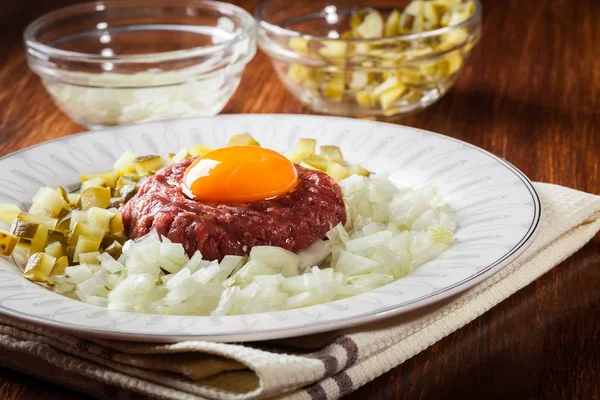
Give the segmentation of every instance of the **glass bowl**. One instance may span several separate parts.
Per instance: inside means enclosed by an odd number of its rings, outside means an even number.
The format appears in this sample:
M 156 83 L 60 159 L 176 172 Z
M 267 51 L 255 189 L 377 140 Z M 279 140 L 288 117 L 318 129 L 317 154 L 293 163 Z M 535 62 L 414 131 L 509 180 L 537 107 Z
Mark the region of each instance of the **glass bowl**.
M 255 15 L 258 21 L 258 45 L 269 57 L 282 83 L 302 102 L 318 112 L 339 115 L 361 117 L 387 117 L 408 114 L 427 107 L 444 95 L 459 75 L 472 48 L 481 36 L 481 6 L 478 0 L 436 0 L 420 1 L 394 0 L 376 0 L 365 2 L 346 0 L 313 0 L 309 2 L 290 2 L 286 0 L 266 0 L 258 8 Z
M 211 116 L 219 113 L 234 93 L 240 81 L 244 68 L 256 52 L 255 19 L 240 7 L 221 2 L 198 0 L 115 0 L 80 4 L 64 8 L 45 15 L 31 23 L 24 32 L 29 67 L 38 75 L 58 106 L 72 119 L 92 129 L 121 124 L 187 117 Z

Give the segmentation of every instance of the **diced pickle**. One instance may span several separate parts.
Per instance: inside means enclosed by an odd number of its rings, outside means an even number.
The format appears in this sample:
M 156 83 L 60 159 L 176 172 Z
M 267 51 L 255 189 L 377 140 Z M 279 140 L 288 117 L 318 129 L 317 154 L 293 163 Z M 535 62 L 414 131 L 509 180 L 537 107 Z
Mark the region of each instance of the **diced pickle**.
M 124 225 L 122 215 L 119 211 L 113 216 L 111 217 L 109 225 L 109 230 L 111 234 L 120 234 L 124 232 Z
M 344 91 L 344 87 L 345 87 L 343 79 L 335 79 L 328 82 L 324 90 L 324 94 L 328 99 L 339 101 L 341 98 Z
M 65 201 L 66 203 L 70 204 L 69 195 L 68 197 L 68 192 L 61 186 L 60 185 L 57 189 L 57 191 L 62 197 Z
M 121 256 L 123 247 L 118 241 L 115 241 L 107 247 L 105 248 L 105 252 L 107 253 L 116 260 L 117 259 Z
M 50 275 L 63 275 L 65 272 L 66 267 L 70 266 L 69 265 L 68 257 L 66 256 L 62 256 L 56 260 L 52 269 Z
M 0 229 L 0 255 L 6 256 L 10 256 L 14 250 L 20 239 L 16 236 L 10 233 Z
M 73 262 L 79 262 L 79 255 L 83 253 L 89 253 L 98 251 L 102 240 L 100 239 L 91 238 L 81 235 L 78 238 L 73 257 Z
M 326 171 L 330 163 L 328 159 L 321 155 L 312 154 L 307 156 L 302 159 L 302 163 L 311 166 L 311 167 L 322 171 Z
M 353 165 L 349 168 L 350 174 L 354 174 L 367 177 L 370 175 L 370 171 L 369 171 L 361 166 L 359 165 Z
M 398 35 L 400 33 L 399 26 L 401 14 L 398 10 L 393 10 L 387 18 L 384 27 L 383 36 L 387 37 L 394 36 Z
M 156 172 L 165 165 L 165 161 L 162 157 L 155 155 L 150 155 L 146 156 L 140 156 L 135 158 L 133 162 L 135 167 L 136 172 L 139 176 Z
M 201 156 L 207 153 L 208 152 L 213 150 L 213 148 L 208 146 L 200 145 L 194 145 L 188 149 L 190 155 L 196 157 Z
M 114 165 L 114 169 L 124 175 L 131 174 L 136 171 L 134 161 L 138 156 L 134 153 L 130 151 L 127 151 L 118 159 Z
M 111 218 L 111 214 L 108 210 L 97 207 L 93 207 L 87 210 L 87 220 L 89 225 L 94 226 L 101 229 L 105 232 L 109 232 L 110 228 Z
M 362 23 L 366 14 L 367 13 L 363 10 L 357 12 L 352 14 L 349 24 L 352 31 L 358 28 Z
M 330 176 L 336 181 L 340 181 L 350 176 L 348 169 L 340 164 L 336 163 L 331 163 L 328 167 L 326 173 Z
M 81 206 L 82 210 L 86 211 L 92 207 L 107 208 L 110 206 L 111 192 L 109 188 L 105 187 L 90 187 L 82 191 L 81 196 Z
M 65 246 L 67 245 L 67 237 L 66 237 L 64 232 L 61 232 L 57 230 L 48 230 L 48 243 L 52 243 L 57 242 Z
M 100 243 L 104 237 L 105 233 L 103 229 L 97 227 L 82 223 L 76 223 L 75 227 L 69 234 L 67 240 L 68 245 L 75 246 L 78 242 L 80 236 L 84 236 L 90 239 L 98 240 Z
M 47 245 L 44 251 L 47 254 L 55 258 L 59 258 L 66 255 L 66 251 L 62 244 L 59 242 L 54 242 Z
M 369 38 L 369 39 L 381 37 L 383 36 L 384 21 L 381 15 L 378 11 L 372 11 L 366 15 L 364 19 L 360 25 L 352 32 L 362 38 Z
M 364 90 L 357 93 L 356 96 L 357 103 L 363 106 L 367 106 L 369 107 L 374 105 L 375 104 L 375 100 L 373 96 L 372 95 L 372 91 L 370 90 Z
M 9 204 L 0 204 L 0 221 L 1 221 L 7 224 L 12 224 L 12 223 L 17 215 L 21 212 L 20 208 L 15 205 Z
M 254 139 L 254 138 L 251 134 L 247 133 L 241 133 L 243 134 L 238 134 L 231 137 L 227 143 L 227 147 L 236 146 L 260 146 L 260 143 Z
M 412 40 L 385 40 L 374 42 L 323 40 L 321 48 L 316 51 L 322 57 L 326 58 L 330 65 L 325 68 L 292 63 L 287 70 L 288 79 L 303 87 L 318 99 L 338 102 L 344 99 L 366 108 L 380 108 L 384 115 L 393 115 L 403 108 L 391 106 L 401 100 L 402 107 L 420 102 L 432 84 L 445 84 L 444 80 L 458 71 L 462 66 L 464 53 L 468 52 L 475 43 L 467 28 L 456 28 L 440 35 L 435 34 Z M 393 10 L 384 18 L 379 12 L 372 9 L 359 10 L 350 16 L 350 30 L 340 33 L 340 38 L 389 38 L 400 34 L 424 32 L 462 23 L 475 13 L 475 3 L 471 0 L 416 0 L 409 3 L 403 11 Z M 295 45 L 289 45 L 298 52 L 311 50 L 300 41 Z M 457 48 L 461 54 L 454 57 L 440 56 L 443 52 Z M 393 78 L 397 79 L 400 84 L 387 82 Z M 435 54 L 442 59 L 434 60 Z
M 327 159 L 341 164 L 344 164 L 343 154 L 338 146 L 325 145 L 320 147 L 320 154 Z
M 303 65 L 297 64 L 291 64 L 288 71 L 288 76 L 296 83 L 300 83 L 304 81 L 311 76 L 311 70 L 307 67 Z
M 15 219 L 11 227 L 11 233 L 17 237 L 25 239 L 33 239 L 40 225 L 39 224 Z
M 305 39 L 297 37 L 293 37 L 289 40 L 288 44 L 290 48 L 300 53 L 301 54 L 306 54 L 308 50 L 308 41 Z
M 96 264 L 100 264 L 98 260 L 98 256 L 100 255 L 100 252 L 96 251 L 95 252 L 81 253 L 78 254 L 78 260 L 80 264 L 88 264 L 92 265 Z
M 299 139 L 292 151 L 285 154 L 285 155 L 291 162 L 297 163 L 301 161 L 305 157 L 312 154 L 315 154 L 317 141 L 314 139 Z
M 394 88 L 393 88 L 381 94 L 380 99 L 379 98 L 382 108 L 385 110 L 389 109 L 393 104 L 395 102 L 400 99 L 401 96 L 405 93 L 407 89 L 405 85 L 399 82 Z
M 70 210 L 70 205 L 63 197 L 59 191 L 48 187 L 44 187 L 39 189 L 39 190 L 33 198 L 30 213 L 53 217 L 57 217 L 61 212 L 64 209 Z
M 123 245 L 127 240 L 127 239 L 124 234 L 113 234 L 107 233 L 104 237 L 101 244 L 103 248 L 107 248 L 111 246 L 115 241 L 121 245 Z
M 68 195 L 68 199 L 71 206 L 72 207 L 77 207 L 79 204 L 81 195 L 79 194 L 81 193 L 69 193 Z
M 82 183 L 80 190 L 80 192 L 82 192 L 86 189 L 92 187 L 107 187 L 106 182 L 103 178 L 97 177 L 96 178 L 90 179 Z
M 317 51 L 320 55 L 326 58 L 338 58 L 345 57 L 347 50 L 347 45 L 345 42 L 335 41 L 323 41 L 323 46 Z
M 56 260 L 55 258 L 47 254 L 39 252 L 34 254 L 30 257 L 26 266 L 24 272 L 23 276 L 28 279 L 33 281 L 42 282 L 46 282 L 55 264 Z
M 98 178 L 102 179 L 109 188 L 115 188 L 116 184 L 120 177 L 119 173 L 115 171 L 111 171 L 113 172 L 97 173 L 82 175 L 80 179 L 82 183 Z

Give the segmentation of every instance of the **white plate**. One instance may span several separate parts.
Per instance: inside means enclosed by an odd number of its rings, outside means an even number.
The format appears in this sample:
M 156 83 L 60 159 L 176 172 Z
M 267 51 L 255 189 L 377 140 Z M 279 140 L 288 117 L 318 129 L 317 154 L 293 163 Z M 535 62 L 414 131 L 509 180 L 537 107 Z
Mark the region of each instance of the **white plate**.
M 0 202 L 20 203 L 24 208 L 41 185 L 75 187 L 80 174 L 110 169 L 118 156 L 127 149 L 142 154 L 175 152 L 182 147 L 198 143 L 216 146 L 223 146 L 231 135 L 249 131 L 264 145 L 280 151 L 288 149 L 301 137 L 315 137 L 322 144 L 338 144 L 350 162 L 359 163 L 374 171 L 388 170 L 394 180 L 417 186 L 435 180 L 458 217 L 457 243 L 438 258 L 422 266 L 408 276 L 368 293 L 326 304 L 286 311 L 240 316 L 214 317 L 166 316 L 107 310 L 62 296 L 26 280 L 12 263 L 5 259 L 0 259 L 0 313 L 38 324 L 49 326 L 87 336 L 144 341 L 179 341 L 195 339 L 226 342 L 260 340 L 298 336 L 348 327 L 369 322 L 423 307 L 467 289 L 508 265 L 531 244 L 540 226 L 542 206 L 530 181 L 509 163 L 481 149 L 454 139 L 407 127 L 361 120 L 315 116 L 277 115 L 232 115 L 203 119 L 189 119 L 122 127 L 67 137 L 26 149 L 0 159 Z

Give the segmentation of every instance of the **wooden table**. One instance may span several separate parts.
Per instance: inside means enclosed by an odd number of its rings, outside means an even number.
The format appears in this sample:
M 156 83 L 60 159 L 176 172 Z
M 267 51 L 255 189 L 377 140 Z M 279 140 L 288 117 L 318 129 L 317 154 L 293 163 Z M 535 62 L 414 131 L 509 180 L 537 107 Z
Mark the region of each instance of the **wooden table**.
M 484 1 L 483 39 L 475 49 L 464 72 L 452 90 L 438 103 L 420 114 L 403 119 L 400 123 L 441 133 L 473 143 L 510 161 L 533 180 L 555 183 L 600 195 L 600 33 L 600 7 L 595 0 Z M 546 399 L 600 399 L 600 235 L 561 265 L 457 332 L 352 394 L 351 399 L 527 398 Z M 1 7 L 0 49 L 0 156 L 27 146 L 84 130 L 57 110 L 35 75 L 25 65 L 21 34 L 27 22 L 49 10 L 75 2 L 71 0 L 5 1 Z M 311 113 L 282 88 L 264 55 L 259 53 L 248 67 L 239 90 L 223 112 L 228 113 Z M 80 394 L 7 370 L 0 369 L 0 399 L 81 399 Z M 254 0 L 239 1 L 246 9 L 253 10 L 258 3 Z

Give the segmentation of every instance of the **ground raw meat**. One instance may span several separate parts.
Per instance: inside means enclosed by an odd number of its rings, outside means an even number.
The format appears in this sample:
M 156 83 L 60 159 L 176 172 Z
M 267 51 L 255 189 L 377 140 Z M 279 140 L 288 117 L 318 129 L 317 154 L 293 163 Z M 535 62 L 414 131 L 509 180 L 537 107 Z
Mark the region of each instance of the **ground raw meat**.
M 318 239 L 322 239 L 327 231 L 339 223 L 346 221 L 346 211 L 341 190 L 335 181 L 324 173 L 297 166 L 299 181 L 298 186 L 288 194 L 274 199 L 248 203 L 226 204 L 205 203 L 188 198 L 182 191 L 181 183 L 186 170 L 194 159 L 188 159 L 164 168 L 144 182 L 139 191 L 121 210 L 129 237 L 133 239 L 143 236 L 154 229 L 174 242 L 181 243 L 190 257 L 198 249 L 207 260 L 221 259 L 226 255 L 246 255 L 253 246 L 262 245 L 278 246 L 294 252 L 302 250 Z

